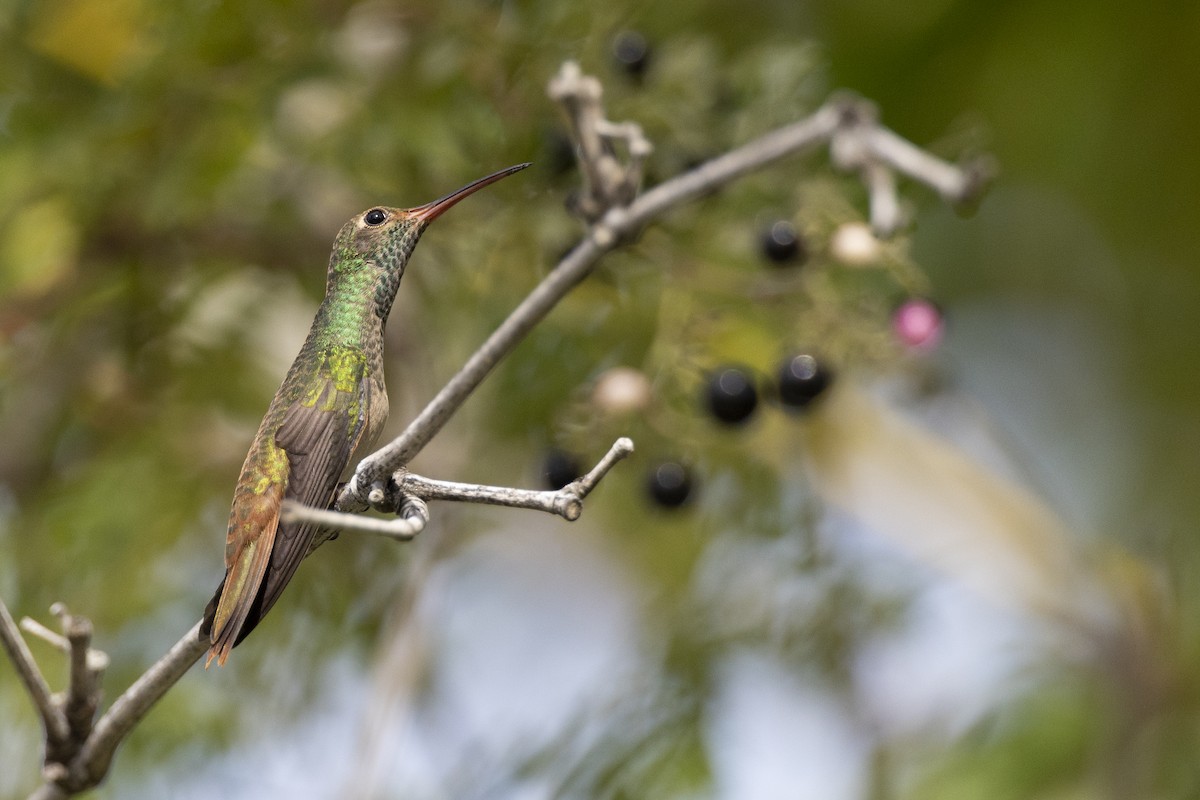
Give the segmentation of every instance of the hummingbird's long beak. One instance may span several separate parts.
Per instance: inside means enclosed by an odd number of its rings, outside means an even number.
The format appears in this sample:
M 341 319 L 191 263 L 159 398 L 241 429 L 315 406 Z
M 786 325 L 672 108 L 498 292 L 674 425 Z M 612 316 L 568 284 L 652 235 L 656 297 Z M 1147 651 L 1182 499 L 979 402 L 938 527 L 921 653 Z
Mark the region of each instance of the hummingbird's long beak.
M 407 210 L 408 214 L 422 222 L 428 224 L 461 200 L 473 193 L 499 180 L 531 166 L 528 162 L 509 167 L 477 180 L 435 201 Z

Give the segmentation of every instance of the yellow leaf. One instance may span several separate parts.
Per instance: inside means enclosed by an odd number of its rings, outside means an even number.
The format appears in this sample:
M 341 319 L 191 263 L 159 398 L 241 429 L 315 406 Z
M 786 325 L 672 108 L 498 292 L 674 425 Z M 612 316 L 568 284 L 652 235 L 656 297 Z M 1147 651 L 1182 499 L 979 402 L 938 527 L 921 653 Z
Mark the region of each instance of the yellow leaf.
M 28 42 L 33 49 L 102 84 L 115 85 L 145 46 L 142 36 L 141 15 L 143 4 L 140 0 L 43 0 L 35 10 Z
M 73 271 L 78 255 L 81 234 L 73 221 L 72 212 L 68 204 L 60 198 L 51 198 L 29 205 L 15 214 L 0 236 L 0 283 L 9 291 L 31 295 L 42 294 Z

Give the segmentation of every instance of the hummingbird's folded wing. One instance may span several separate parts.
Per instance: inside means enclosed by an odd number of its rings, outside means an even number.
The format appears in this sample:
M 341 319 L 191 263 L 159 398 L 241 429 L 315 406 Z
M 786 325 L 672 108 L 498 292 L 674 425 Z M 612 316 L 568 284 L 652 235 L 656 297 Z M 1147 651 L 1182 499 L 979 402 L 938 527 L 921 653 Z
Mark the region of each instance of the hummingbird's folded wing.
M 309 394 L 316 397 L 316 403 L 298 401 L 288 409 L 283 423 L 275 435 L 275 443 L 287 454 L 289 469 L 284 498 L 314 508 L 326 509 L 333 499 L 340 476 L 347 465 L 365 426 L 367 381 L 361 376 L 350 391 L 343 391 L 346 385 L 331 378 L 322 389 Z M 295 572 L 299 564 L 311 549 L 319 527 L 312 524 L 280 521 L 262 591 L 260 616 L 265 616 Z

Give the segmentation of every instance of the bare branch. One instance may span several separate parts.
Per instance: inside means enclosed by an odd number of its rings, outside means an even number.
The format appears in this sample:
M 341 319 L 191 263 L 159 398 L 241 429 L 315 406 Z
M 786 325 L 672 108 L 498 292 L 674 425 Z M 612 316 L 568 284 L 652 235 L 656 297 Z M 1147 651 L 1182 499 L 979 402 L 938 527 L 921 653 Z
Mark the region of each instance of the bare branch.
M 531 490 L 436 480 L 401 471 L 394 476 L 395 484 L 403 499 L 402 516 L 407 508 L 412 519 L 383 520 L 346 513 L 306 507 L 286 500 L 282 514 L 288 519 L 311 522 L 334 529 L 378 534 L 401 540 L 410 539 L 423 529 L 430 518 L 425 500 L 453 500 L 543 511 L 561 516 L 569 521 L 577 520 L 582 512 L 582 501 L 618 462 L 632 453 L 635 448 L 631 439 L 623 437 L 617 440 L 601 460 L 584 476 L 558 490 Z
M 106 654 L 91 648 L 92 626 L 86 618 L 70 614 L 62 604 L 55 604 L 51 611 L 61 618 L 66 636 L 61 636 L 28 618 L 22 621 L 22 626 L 69 655 L 71 663 L 68 693 L 64 702 L 52 695 L 6 606 L 0 600 L 0 637 L 42 717 L 46 732 L 46 753 L 43 774 L 44 784 L 30 796 L 47 800 L 66 797 L 97 785 L 107 772 L 115 749 L 148 710 L 207 650 L 208 643 L 199 633 L 199 623 L 162 658 L 137 680 L 93 726 L 93 720 L 100 701 L 100 684 L 109 662 Z
M 70 654 L 70 643 L 65 636 L 50 629 L 31 617 L 23 617 L 20 623 L 20 629 L 40 639 L 64 654 Z
M 92 723 L 101 698 L 100 685 L 110 660 L 105 653 L 91 648 L 92 624 L 85 618 L 71 615 L 63 603 L 54 603 L 50 612 L 59 618 L 66 635 L 57 634 L 32 618 L 23 618 L 20 624 L 21 629 L 45 641 L 68 656 L 71 664 L 67 695 L 62 703 L 69 730 L 54 746 L 48 749 L 47 761 L 55 764 L 57 758 L 70 754 L 90 734 Z
M 65 642 L 71 658 L 71 683 L 65 716 L 51 699 L 51 707 L 58 714 L 60 733 L 48 738 L 42 785 L 30 796 L 32 800 L 59 800 L 96 786 L 108 772 L 115 750 L 146 713 L 199 659 L 208 648 L 207 638 L 199 635 L 199 622 L 157 662 L 132 684 L 92 726 L 92 721 L 100 698 L 99 684 L 108 662 L 106 655 L 90 648 L 91 624 L 84 618 L 66 613 L 59 603 L 55 609 L 63 619 L 67 635 L 55 644 Z M 0 631 L 6 628 L 5 620 L 12 622 L 0 601 Z M 45 633 L 54 634 L 34 623 L 26 627 L 38 627 Z
M 450 500 L 536 510 L 558 515 L 570 521 L 577 519 L 582 511 L 580 500 L 575 494 L 562 490 L 534 490 L 436 480 L 409 473 L 400 473 L 397 477 L 402 490 L 418 493 L 431 500 Z
M 70 669 L 65 708 L 66 715 L 73 738 L 83 742 L 91 732 L 92 724 L 101 699 L 100 685 L 109 661 L 107 655 L 90 649 L 93 632 L 92 624 L 88 619 L 70 614 L 62 603 L 56 603 L 51 610 L 60 619 L 67 641 L 70 660 Z
M 406 496 L 401 501 L 401 512 L 397 519 L 382 519 L 337 511 L 307 507 L 294 501 L 285 501 L 281 513 L 285 519 L 312 522 L 328 529 L 375 534 L 401 541 L 410 540 L 424 530 L 430 518 L 427 505 L 420 497 Z
M 60 707 L 55 703 L 50 690 L 6 605 L 0 599 L 0 639 L 41 718 L 48 740 L 64 740 L 69 736 L 69 730 L 67 720 Z
M 978 172 L 986 167 L 986 162 L 981 161 L 962 167 L 946 162 L 919 148 L 884 126 L 873 126 L 863 133 L 867 140 L 866 144 L 876 158 L 901 173 L 926 184 L 938 192 L 947 201 L 956 203 L 969 202 L 984 186 L 984 175 Z
M 572 489 L 581 500 L 591 493 L 603 478 L 617 463 L 630 455 L 635 451 L 634 443 L 629 437 L 620 437 L 614 443 L 604 457 L 585 475 L 568 485 L 565 489 Z
M 860 175 L 868 190 L 869 198 L 869 215 L 871 227 L 877 232 L 886 236 L 899 229 L 905 222 L 900 205 L 894 173 L 879 162 L 872 161 L 864 165 Z
M 631 454 L 634 448 L 632 440 L 623 436 L 615 442 L 608 452 L 587 475 L 557 490 L 539 491 L 432 480 L 408 473 L 398 474 L 397 479 L 402 491 L 418 495 L 430 499 L 445 499 L 538 510 L 559 515 L 572 522 L 582 514 L 582 501 L 617 462 Z
M 469 359 L 438 394 L 398 437 L 360 463 L 355 474 L 338 499 L 337 509 L 343 511 L 360 510 L 366 506 L 362 495 L 375 484 L 382 484 L 388 476 L 403 467 L 430 441 L 487 375 L 555 306 L 569 291 L 589 274 L 603 250 L 590 236 L 577 246 L 518 306 Z
M 642 180 L 644 162 L 653 151 L 652 145 L 644 135 L 640 126 L 633 122 L 615 123 L 605 118 L 602 101 L 603 87 L 598 79 L 583 74 L 576 62 L 567 60 L 549 84 L 548 94 L 564 111 L 574 140 L 584 185 L 579 195 L 572 204 L 574 210 L 586 221 L 593 222 L 612 206 L 628 204 L 635 196 Z M 629 163 L 621 165 L 614 143 L 623 143 Z
M 841 103 L 842 113 L 841 121 L 830 142 L 831 160 L 841 169 L 858 172 L 870 195 L 870 217 L 872 226 L 879 235 L 891 235 L 906 222 L 901 213 L 894 173 L 898 172 L 934 189 L 948 202 L 965 205 L 975 201 L 991 179 L 994 168 L 990 159 L 980 159 L 962 166 L 951 164 L 918 147 L 879 123 L 878 112 L 874 104 L 843 92 L 834 102 Z
M 135 681 L 96 722 L 92 733 L 82 748 L 73 768 L 73 776 L 86 777 L 90 781 L 87 786 L 95 786 L 108 771 L 115 750 L 155 703 L 192 667 L 209 648 L 208 638 L 200 634 L 200 625 L 198 621 L 170 650 Z

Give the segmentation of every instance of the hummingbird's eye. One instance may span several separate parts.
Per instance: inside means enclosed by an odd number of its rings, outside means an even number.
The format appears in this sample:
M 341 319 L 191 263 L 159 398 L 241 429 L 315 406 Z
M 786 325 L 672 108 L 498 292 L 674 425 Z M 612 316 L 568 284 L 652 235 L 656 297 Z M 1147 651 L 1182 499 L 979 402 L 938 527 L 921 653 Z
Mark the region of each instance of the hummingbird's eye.
M 368 225 L 375 226 L 382 224 L 388 217 L 387 213 L 384 210 L 376 208 L 369 211 L 364 215 L 364 220 Z

